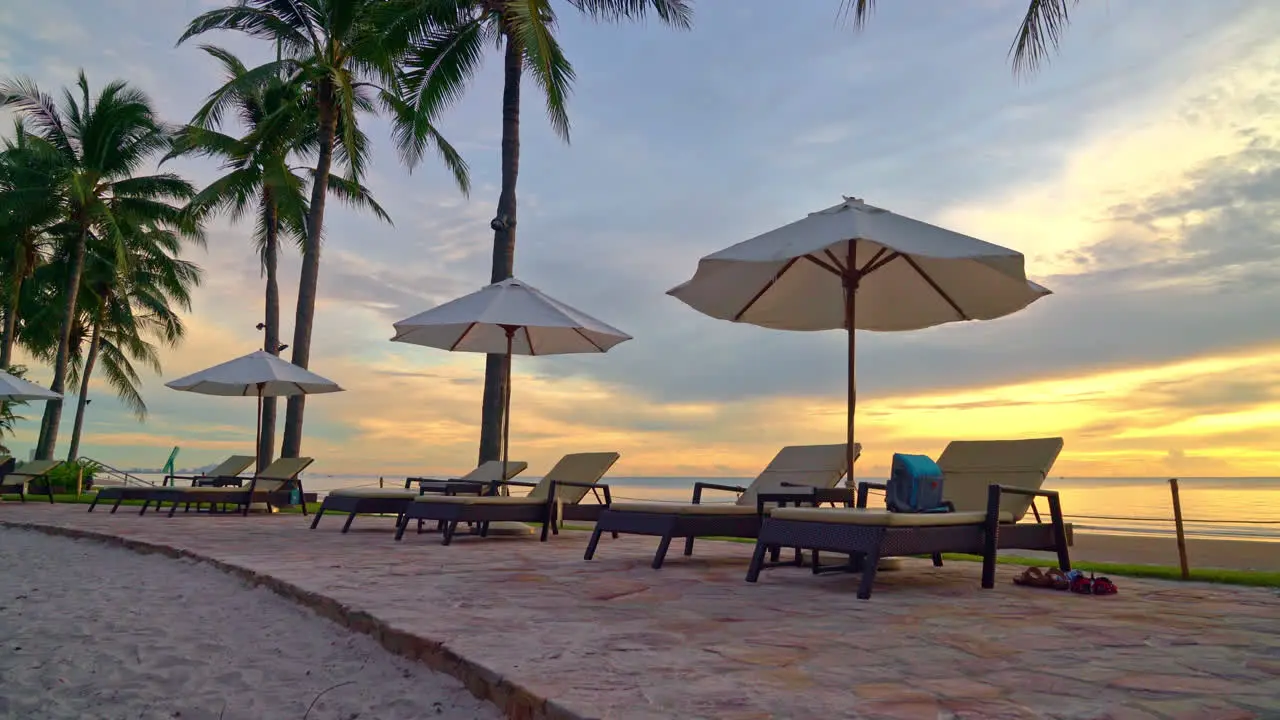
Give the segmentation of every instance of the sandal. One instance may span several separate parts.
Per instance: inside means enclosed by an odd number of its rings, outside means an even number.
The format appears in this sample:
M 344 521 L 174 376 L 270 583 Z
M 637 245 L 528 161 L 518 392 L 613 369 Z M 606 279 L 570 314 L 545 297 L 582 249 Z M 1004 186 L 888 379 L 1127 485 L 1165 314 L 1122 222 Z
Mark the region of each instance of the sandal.
M 1092 590 L 1094 595 L 1112 595 L 1117 594 L 1118 590 L 1114 583 L 1106 577 L 1099 577 L 1093 581 L 1093 586 Z
M 1055 590 L 1064 591 L 1068 590 L 1070 586 L 1070 581 L 1062 570 L 1058 568 L 1050 568 L 1045 575 L 1050 584 L 1048 586 Z
M 1092 594 L 1093 590 L 1092 586 L 1093 582 L 1092 578 L 1085 577 L 1083 574 L 1076 574 L 1070 581 L 1069 588 L 1071 592 L 1081 594 Z
M 1049 587 L 1051 583 L 1038 567 L 1031 567 L 1026 569 L 1020 574 L 1012 579 L 1015 584 L 1020 586 L 1039 587 Z

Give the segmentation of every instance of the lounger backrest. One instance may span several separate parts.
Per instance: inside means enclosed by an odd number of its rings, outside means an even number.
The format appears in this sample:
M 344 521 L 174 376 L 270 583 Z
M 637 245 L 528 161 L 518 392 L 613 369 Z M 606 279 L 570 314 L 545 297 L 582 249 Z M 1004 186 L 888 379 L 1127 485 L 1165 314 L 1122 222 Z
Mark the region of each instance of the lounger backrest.
M 50 460 L 38 460 L 25 463 L 12 472 L 11 475 L 25 477 L 29 479 L 40 478 L 56 467 L 62 464 L 62 461 Z
M 949 444 L 937 461 L 944 474 L 944 498 L 954 504 L 956 511 L 986 511 L 989 484 L 999 484 L 1040 490 L 1063 446 L 1063 438 L 1041 438 L 1037 439 L 994 441 L 954 441 Z M 1020 495 L 1006 495 L 1002 498 L 1001 510 L 1012 514 L 1015 522 L 1026 514 L 1034 498 Z
M 235 477 L 239 475 L 256 462 L 256 456 L 241 456 L 237 455 L 230 457 L 220 464 L 205 473 L 205 477 L 226 478 Z
M 282 489 L 292 481 L 307 467 L 314 462 L 314 458 L 301 457 L 297 458 L 278 458 L 255 477 L 255 490 L 266 492 L 275 492 Z
M 577 483 L 596 484 L 620 458 L 620 454 L 615 452 L 594 452 L 564 455 L 530 492 L 528 497 L 543 500 L 549 498 L 551 480 L 566 481 Z M 557 487 L 557 499 L 566 505 L 578 503 L 589 492 L 589 488 L 569 486 Z
M 796 490 L 783 484 L 801 485 L 826 489 L 834 487 L 847 472 L 847 444 L 788 446 L 783 448 L 737 500 L 737 505 L 756 506 L 756 495 L 761 492 L 787 492 Z M 861 447 L 855 443 L 854 450 L 854 460 L 860 455 Z
M 502 461 L 496 460 L 494 461 L 487 461 L 461 477 L 460 480 L 489 483 L 502 479 Z M 507 466 L 507 473 L 505 479 L 509 480 L 524 471 L 527 467 L 527 463 L 520 461 L 508 461 Z

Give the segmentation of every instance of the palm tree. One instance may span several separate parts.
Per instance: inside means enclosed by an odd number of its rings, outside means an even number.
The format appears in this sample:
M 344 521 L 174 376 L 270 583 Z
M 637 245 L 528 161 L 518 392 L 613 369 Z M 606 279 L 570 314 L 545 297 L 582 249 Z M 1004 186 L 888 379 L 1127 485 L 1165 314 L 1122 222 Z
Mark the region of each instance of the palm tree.
M 502 50 L 504 72 L 501 149 L 501 187 L 495 216 L 490 225 L 494 233 L 490 282 L 498 282 L 513 275 L 517 217 L 517 184 L 520 144 L 521 81 L 527 70 L 542 91 L 551 127 L 567 143 L 571 130 L 566 107 L 575 73 L 555 37 L 556 14 L 548 0 L 406 0 L 410 3 L 451 6 L 452 18 L 431 26 L 410 54 L 403 80 L 423 115 L 434 115 L 459 97 L 477 73 L 489 45 L 494 44 Z M 642 20 L 651 10 L 664 24 L 683 29 L 689 28 L 692 14 L 687 0 L 564 0 L 569 7 L 599 21 Z M 503 355 L 487 356 L 479 456 L 481 462 L 499 458 L 506 375 Z M 439 17 L 447 14 L 438 9 L 421 15 Z
M 216 47 L 202 46 L 223 68 L 226 84 L 213 93 L 189 125 L 178 132 L 170 156 L 193 155 L 215 158 L 226 173 L 197 194 L 189 206 L 198 216 L 224 212 L 237 221 L 251 214 L 256 220 L 253 237 L 266 281 L 263 329 L 265 351 L 278 355 L 281 347 L 278 272 L 279 243 L 282 236 L 303 246 L 306 235 L 307 199 L 305 194 L 306 176 L 289 161 L 313 151 L 316 145 L 314 114 L 305 85 L 298 76 L 274 75 L 251 77 L 251 72 L 235 55 Z M 331 173 L 328 191 L 358 207 L 368 208 L 379 218 L 390 223 L 390 218 L 362 185 Z M 272 462 L 276 421 L 276 403 L 274 397 L 264 398 L 257 461 L 260 470 Z M 225 111 L 231 111 L 246 134 L 240 139 L 219 131 Z M 363 133 L 353 135 L 361 145 L 356 154 L 365 154 Z M 341 157 L 350 156 L 341 143 L 337 149 Z
M 59 201 L 56 157 L 48 144 L 30 135 L 22 120 L 14 122 L 14 138 L 4 140 L 4 147 L 0 154 L 0 293 L 0 307 L 4 312 L 4 323 L 0 343 L 0 370 L 10 366 L 21 312 L 19 301 L 22 295 L 23 285 L 42 261 L 48 249 L 47 229 L 60 218 L 62 208 Z
M 185 201 L 195 194 L 190 184 L 174 174 L 137 175 L 140 168 L 169 145 L 169 136 L 146 95 L 122 81 L 114 81 L 103 87 L 96 97 L 91 96 L 87 78 L 81 70 L 77 83 L 79 97 L 66 89 L 59 104 L 28 79 L 13 79 L 0 83 L 0 107 L 12 107 L 56 152 L 61 196 L 72 232 L 68 240 L 68 267 L 51 390 L 61 395 L 65 388 L 72 337 L 78 311 L 78 297 L 89 238 L 94 234 L 121 254 L 125 243 L 122 229 L 128 222 L 172 229 L 202 242 L 200 230 L 174 201 Z M 62 410 L 62 399 L 48 400 L 35 457 L 50 460 L 54 452 Z
M 1078 4 L 1079 0 L 1029 0 L 1028 7 L 1009 51 L 1015 73 L 1029 74 L 1035 71 L 1048 60 L 1051 53 L 1057 49 L 1062 35 L 1069 23 L 1069 9 Z M 875 5 L 875 0 L 841 0 L 840 13 L 851 20 L 855 28 L 860 29 L 865 26 Z
M 402 158 L 411 165 L 420 159 L 426 145 L 433 145 L 465 193 L 468 188 L 466 164 L 433 126 L 434 116 L 410 112 L 414 107 L 400 96 L 399 64 L 413 42 L 412 28 L 424 21 L 400 16 L 405 9 L 398 0 L 238 0 L 235 4 L 205 13 L 192 20 L 178 42 L 214 30 L 236 31 L 274 43 L 281 58 L 248 72 L 240 84 L 256 83 L 259 78 L 285 73 L 298 76 L 308 86 L 316 136 L 316 148 L 294 330 L 292 362 L 304 368 L 309 364 L 326 199 L 330 189 L 335 149 L 346 148 L 347 179 L 358 183 L 367 159 L 357 139 L 360 113 L 380 107 L 390 112 L 395 122 L 394 137 Z M 303 424 L 304 396 L 289 399 L 281 456 L 296 457 L 300 450 Z
M 175 307 L 188 312 L 191 307 L 191 290 L 200 283 L 201 271 L 195 264 L 178 258 L 184 241 L 179 234 L 163 228 L 144 226 L 127 230 L 125 234 L 127 245 L 123 259 L 118 257 L 111 245 L 91 242 L 80 292 L 81 326 L 87 334 L 88 348 L 76 372 L 69 372 L 70 383 L 79 387 L 77 406 L 67 461 L 73 461 L 78 457 L 91 377 L 100 361 L 107 380 L 119 399 L 142 421 L 146 419 L 147 407 L 140 393 L 141 379 L 133 364 L 141 363 L 158 374 L 162 369 L 156 343 L 174 348 L 185 335 L 185 327 Z

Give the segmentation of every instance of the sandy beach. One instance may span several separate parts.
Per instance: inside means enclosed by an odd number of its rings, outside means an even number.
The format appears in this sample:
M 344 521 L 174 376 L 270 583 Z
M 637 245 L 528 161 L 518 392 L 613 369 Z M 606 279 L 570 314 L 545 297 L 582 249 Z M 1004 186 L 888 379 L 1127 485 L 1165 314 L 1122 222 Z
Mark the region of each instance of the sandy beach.
M 351 633 L 263 589 L 257 589 L 205 565 L 23 531 L 0 529 L 0 637 L 5 641 L 0 656 L 0 718 L 72 719 L 77 718 L 162 718 L 244 720 L 283 718 L 322 720 L 440 718 L 460 720 L 501 718 L 498 709 L 471 696 L 457 680 L 387 653 L 368 637 Z
M 1175 538 L 1084 533 L 1076 532 L 1071 550 L 1072 560 L 1084 561 L 1175 566 L 1180 562 Z M 1280 572 L 1280 543 L 1268 542 L 1207 539 L 1188 539 L 1186 543 L 1190 569 L 1226 569 Z M 1009 551 L 1013 554 L 1049 558 L 1048 554 Z

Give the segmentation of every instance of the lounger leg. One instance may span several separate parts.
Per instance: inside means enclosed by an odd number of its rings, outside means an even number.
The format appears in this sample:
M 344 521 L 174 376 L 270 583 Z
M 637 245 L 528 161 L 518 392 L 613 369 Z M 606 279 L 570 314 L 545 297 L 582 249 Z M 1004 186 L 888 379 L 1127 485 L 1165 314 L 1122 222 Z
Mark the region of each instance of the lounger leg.
M 325 511 L 323 504 L 317 511 L 310 526 L 310 529 L 315 529 L 318 525 L 319 522 Z M 397 517 L 397 524 L 399 520 Z
M 152 501 L 151 499 L 146 499 L 143 506 L 142 506 L 139 514 L 141 515 L 145 514 Z
M 342 528 L 341 533 L 345 534 L 348 532 L 351 525 L 357 514 L 355 511 L 349 513 Z M 320 515 L 318 510 L 316 517 L 317 522 L 320 516 Z
M 770 561 L 773 563 L 779 563 L 780 557 L 781 546 L 775 545 L 770 548 Z
M 695 538 L 691 536 L 687 538 L 685 540 L 683 555 L 687 556 L 692 556 L 694 543 Z
M 672 532 L 670 530 L 662 536 L 660 543 L 655 553 L 651 566 L 655 570 L 661 568 L 673 537 Z
M 97 493 L 92 501 L 89 506 L 88 512 L 92 512 L 98 501 L 99 496 Z
M 880 547 L 878 543 L 873 550 L 867 553 L 863 560 L 862 575 L 857 595 L 858 599 L 868 599 L 871 595 L 874 582 L 877 571 L 880 558 Z
M 540 536 L 540 542 L 547 542 L 549 533 L 552 528 L 554 522 L 554 518 L 550 516 L 546 516 L 543 521 Z M 487 526 L 486 531 L 487 533 Z
M 943 562 L 941 553 L 933 553 L 932 556 L 933 567 L 943 567 Z
M 479 523 L 479 526 L 473 530 L 473 534 L 477 532 L 481 538 L 487 538 L 490 524 L 487 520 L 483 522 Z
M 175 502 L 171 505 L 168 515 L 168 517 L 173 517 L 178 507 L 179 503 Z
M 812 562 L 812 574 L 817 575 L 821 573 L 820 555 L 820 551 L 815 548 L 812 552 L 811 564 Z
M 394 538 L 396 541 L 400 541 L 408 525 L 410 519 L 407 514 L 405 514 L 400 516 L 398 521 Z
M 417 522 L 416 534 L 422 534 L 423 532 L 424 521 L 420 518 Z M 443 525 L 439 525 L 442 532 L 443 530 Z
M 595 553 L 603 531 L 597 528 L 593 531 L 586 550 L 584 557 L 585 560 L 592 560 Z
M 451 521 L 446 524 L 443 534 L 442 544 L 446 546 L 450 544 L 457 527 L 457 521 Z
M 123 496 L 117 498 L 110 511 L 111 514 L 117 513 L 116 512 L 122 503 L 123 497 Z
M 998 541 L 999 526 L 998 515 L 1001 498 L 1001 487 L 994 484 L 989 486 L 987 515 L 983 557 L 982 586 L 986 590 L 994 587 Z
M 1071 568 L 1064 521 L 1061 510 L 1060 499 L 1057 494 L 1049 496 L 1049 503 L 1059 567 L 1064 572 L 1069 572 Z
M 768 546 L 762 541 L 758 540 L 754 550 L 753 554 L 746 577 L 746 581 L 753 583 L 757 582 Z

